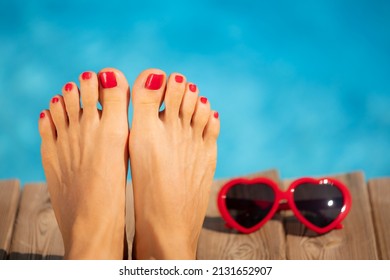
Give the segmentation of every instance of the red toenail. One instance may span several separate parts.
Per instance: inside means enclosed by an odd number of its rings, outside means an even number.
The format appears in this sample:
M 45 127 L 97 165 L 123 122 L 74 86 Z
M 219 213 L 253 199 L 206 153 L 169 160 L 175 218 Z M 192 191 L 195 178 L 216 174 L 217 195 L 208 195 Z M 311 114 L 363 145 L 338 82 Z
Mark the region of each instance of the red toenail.
M 87 80 L 91 78 L 92 77 L 92 73 L 90 72 L 83 72 L 82 74 L 82 78 L 83 80 Z
M 145 83 L 145 88 L 152 90 L 156 90 L 160 89 L 163 83 L 164 79 L 164 75 L 160 74 L 150 74 L 147 79 Z
M 45 113 L 43 112 L 41 112 L 40 115 L 40 119 L 44 118 L 45 117 Z
M 206 104 L 208 100 L 207 99 L 206 97 L 201 97 L 200 99 L 201 103 Z
M 189 87 L 190 91 L 195 92 L 196 92 L 197 88 L 198 87 L 194 84 L 190 84 Z
M 219 117 L 219 113 L 218 112 L 214 112 L 214 116 L 217 120 Z
M 113 72 L 103 72 L 99 74 L 99 76 L 100 82 L 103 88 L 112 88 L 117 86 L 117 82 L 116 80 L 115 73 Z
M 66 92 L 67 91 L 68 92 L 72 90 L 73 88 L 73 84 L 71 83 L 67 83 L 64 88 Z
M 178 83 L 182 83 L 184 79 L 183 76 L 179 75 L 176 75 L 175 77 L 175 81 Z
M 55 97 L 53 98 L 52 99 L 52 103 L 57 103 L 59 100 L 59 98 Z

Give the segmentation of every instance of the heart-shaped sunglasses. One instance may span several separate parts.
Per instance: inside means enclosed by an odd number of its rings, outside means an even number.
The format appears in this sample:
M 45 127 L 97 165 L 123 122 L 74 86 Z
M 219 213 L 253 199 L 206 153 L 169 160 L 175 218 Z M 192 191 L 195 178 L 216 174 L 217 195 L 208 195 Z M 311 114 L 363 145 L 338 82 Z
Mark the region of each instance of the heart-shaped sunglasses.
M 280 190 L 275 182 L 266 178 L 261 177 L 252 179 L 239 178 L 231 180 L 224 184 L 220 190 L 218 196 L 218 207 L 223 218 L 229 226 L 243 233 L 251 233 L 259 229 L 279 210 L 286 210 L 291 209 L 299 221 L 300 221 L 308 228 L 320 234 L 326 233 L 333 229 L 338 229 L 342 228 L 341 222 L 347 215 L 351 207 L 351 196 L 346 186 L 338 180 L 330 178 L 312 179 L 314 178 L 303 178 L 296 180 L 290 184 L 289 188 L 285 191 Z

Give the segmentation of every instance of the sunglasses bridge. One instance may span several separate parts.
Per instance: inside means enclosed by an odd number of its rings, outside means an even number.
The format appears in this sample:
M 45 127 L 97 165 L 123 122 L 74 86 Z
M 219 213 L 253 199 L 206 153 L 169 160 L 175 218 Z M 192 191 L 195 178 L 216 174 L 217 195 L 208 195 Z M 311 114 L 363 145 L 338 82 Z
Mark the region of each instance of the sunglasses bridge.
M 288 202 L 288 191 L 282 191 L 279 193 L 279 197 L 278 197 L 276 202 L 273 203 L 279 203 L 278 207 L 276 211 L 277 212 L 282 211 L 286 211 L 291 210 L 291 208 Z M 256 204 L 265 206 L 269 204 L 269 202 L 262 201 L 260 200 L 256 200 Z

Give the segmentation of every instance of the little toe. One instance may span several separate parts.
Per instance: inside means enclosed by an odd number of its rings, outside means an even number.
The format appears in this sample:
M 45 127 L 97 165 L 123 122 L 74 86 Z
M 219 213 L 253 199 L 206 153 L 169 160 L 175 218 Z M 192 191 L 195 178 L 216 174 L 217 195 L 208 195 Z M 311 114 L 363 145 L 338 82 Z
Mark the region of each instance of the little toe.
M 195 84 L 191 83 L 187 83 L 186 88 L 180 110 L 180 118 L 181 116 L 183 126 L 190 126 L 191 124 L 192 119 L 198 100 L 198 96 L 199 92 L 198 88 Z
M 62 91 L 65 104 L 66 111 L 68 116 L 69 124 L 70 126 L 78 123 L 80 116 L 80 100 L 78 88 L 74 82 L 69 82 L 63 87 Z
M 99 92 L 99 99 L 102 106 L 102 120 L 107 121 L 114 121 L 117 129 L 119 124 L 125 125 L 128 129 L 128 108 L 130 95 L 129 86 L 127 80 L 122 72 L 116 69 L 110 68 L 105 68 L 99 72 L 98 76 L 100 85 Z
M 41 149 L 42 159 L 45 168 L 49 164 L 45 164 L 50 162 L 52 158 L 56 155 L 56 139 L 57 137 L 56 132 L 56 128 L 53 121 L 49 110 L 43 110 L 40 114 L 38 125 L 39 131 L 42 141 Z
M 165 93 L 164 101 L 165 105 L 165 109 L 164 113 L 166 117 L 169 121 L 175 121 L 179 120 L 179 113 L 182 101 L 186 87 L 186 80 L 184 76 L 178 73 L 173 73 L 169 77 Z
M 137 78 L 134 84 L 132 92 L 132 98 L 134 110 L 134 114 L 133 118 L 136 122 L 139 117 L 143 119 L 154 118 L 159 118 L 159 109 L 163 100 L 166 82 L 166 74 L 162 70 L 156 69 L 149 69 L 142 72 Z
M 213 145 L 215 144 L 220 132 L 220 126 L 219 113 L 216 111 L 211 111 L 209 118 L 204 131 L 203 134 L 203 138 L 205 142 L 209 145 Z
M 83 108 L 83 115 L 85 115 L 89 118 L 94 118 L 98 119 L 99 116 L 97 107 L 99 95 L 99 86 L 96 73 L 91 71 L 87 71 L 82 73 L 79 77 L 80 85 L 80 92 L 81 100 Z
M 50 143 L 50 142 L 54 142 L 56 139 L 56 129 L 54 124 L 50 113 L 48 110 L 45 110 L 40 113 L 38 126 L 39 128 L 40 135 L 42 139 L 42 141 Z
M 50 113 L 52 117 L 53 122 L 56 128 L 57 134 L 57 136 L 59 136 L 64 132 L 66 131 L 68 124 L 68 118 L 64 102 L 63 97 L 59 95 L 55 95 L 51 100 L 50 105 Z
M 209 103 L 207 98 L 205 97 L 199 97 L 196 106 L 195 111 L 193 115 L 191 124 L 197 138 L 198 134 L 199 135 L 203 136 L 203 132 L 207 123 L 209 119 L 211 109 L 210 108 L 210 103 Z

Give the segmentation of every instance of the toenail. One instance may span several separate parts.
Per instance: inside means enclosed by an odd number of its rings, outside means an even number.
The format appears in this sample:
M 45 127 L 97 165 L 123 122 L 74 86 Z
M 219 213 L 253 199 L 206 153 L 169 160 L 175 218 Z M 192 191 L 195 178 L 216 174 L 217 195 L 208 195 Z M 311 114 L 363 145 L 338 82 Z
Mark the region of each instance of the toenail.
M 218 119 L 219 117 L 219 113 L 218 112 L 214 112 L 214 118 Z
M 83 72 L 82 74 L 82 78 L 83 80 L 87 80 L 91 78 L 92 77 L 92 73 L 90 72 Z
M 117 84 L 116 77 L 114 72 L 103 72 L 99 74 L 99 76 L 100 82 L 103 88 L 112 88 L 116 86 L 117 86 Z
M 201 103 L 206 104 L 208 100 L 207 99 L 206 97 L 201 97 L 200 99 Z
M 145 88 L 152 90 L 156 90 L 160 89 L 163 83 L 164 77 L 164 75 L 160 74 L 150 74 L 147 79 L 145 83 Z
M 53 97 L 52 99 L 52 103 L 57 103 L 59 100 L 59 98 L 57 97 Z
M 197 88 L 198 87 L 194 84 L 190 84 L 189 87 L 190 91 L 195 92 L 196 92 Z
M 175 81 L 178 83 L 182 83 L 184 79 L 183 76 L 179 75 L 176 75 L 175 77 Z
M 40 119 L 44 118 L 45 117 L 45 113 L 43 112 L 41 112 L 40 115 Z
M 67 83 L 64 88 L 66 92 L 67 91 L 68 92 L 72 90 L 73 88 L 73 84 L 71 83 Z

